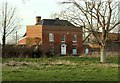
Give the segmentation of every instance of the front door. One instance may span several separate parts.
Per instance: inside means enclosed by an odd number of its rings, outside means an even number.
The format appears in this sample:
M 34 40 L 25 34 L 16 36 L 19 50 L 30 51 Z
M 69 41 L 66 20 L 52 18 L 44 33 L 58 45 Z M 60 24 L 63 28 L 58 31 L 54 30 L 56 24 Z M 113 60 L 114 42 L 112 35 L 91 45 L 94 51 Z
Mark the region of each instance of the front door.
M 65 55 L 66 53 L 66 47 L 67 45 L 66 44 L 62 44 L 61 47 L 61 54 Z

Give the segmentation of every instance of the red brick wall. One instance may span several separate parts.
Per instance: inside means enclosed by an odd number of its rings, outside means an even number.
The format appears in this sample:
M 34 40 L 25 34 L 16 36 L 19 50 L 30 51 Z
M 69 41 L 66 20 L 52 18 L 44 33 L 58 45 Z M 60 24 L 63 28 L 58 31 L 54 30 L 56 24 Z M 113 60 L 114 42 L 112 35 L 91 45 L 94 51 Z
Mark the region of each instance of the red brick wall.
M 26 34 L 28 38 L 32 38 L 37 37 L 42 38 L 42 26 L 40 25 L 35 25 L 31 26 L 27 26 L 27 30 Z
M 40 25 L 34 25 L 32 26 L 27 26 L 27 32 L 26 33 L 27 39 L 31 39 L 31 43 L 29 42 L 31 44 L 35 43 L 35 41 L 37 41 L 32 39 L 39 38 L 42 42 L 42 26 Z M 28 43 L 28 40 L 27 41 Z
M 61 44 L 61 38 L 62 34 L 65 34 L 66 36 L 67 52 L 68 54 L 72 54 L 72 48 L 74 44 L 77 48 L 78 55 L 80 53 L 81 53 L 82 48 L 81 50 L 82 44 L 82 32 L 81 28 L 76 28 L 68 26 L 63 27 L 61 26 L 43 26 L 43 34 L 42 32 L 43 36 L 42 34 L 43 40 L 42 41 L 43 43 L 42 44 L 45 52 L 48 51 L 49 51 L 49 46 L 52 44 L 54 45 L 55 53 L 60 54 L 61 52 L 61 46 L 62 42 Z M 54 35 L 54 42 L 52 43 L 50 43 L 49 40 L 49 33 L 53 33 Z M 73 41 L 73 34 L 76 34 L 77 36 L 77 42 L 75 43 L 73 43 L 72 39 Z
M 26 35 L 27 33 L 27 38 L 34 38 L 36 37 L 41 38 L 42 44 L 42 46 L 44 53 L 48 52 L 50 50 L 50 46 L 53 45 L 54 47 L 54 51 L 56 54 L 60 54 L 61 52 L 61 47 L 62 41 L 61 43 L 61 38 L 63 34 L 66 35 L 66 40 L 65 44 L 67 45 L 67 54 L 72 54 L 72 51 L 73 45 L 77 47 L 77 52 L 78 54 L 81 53 L 82 41 L 82 32 L 81 28 L 76 28 L 72 26 L 47 26 L 36 25 L 32 26 L 27 26 L 27 31 Z M 49 42 L 49 33 L 53 33 L 54 35 L 54 42 Z M 75 43 L 73 43 L 73 34 L 76 34 L 77 36 L 77 42 Z

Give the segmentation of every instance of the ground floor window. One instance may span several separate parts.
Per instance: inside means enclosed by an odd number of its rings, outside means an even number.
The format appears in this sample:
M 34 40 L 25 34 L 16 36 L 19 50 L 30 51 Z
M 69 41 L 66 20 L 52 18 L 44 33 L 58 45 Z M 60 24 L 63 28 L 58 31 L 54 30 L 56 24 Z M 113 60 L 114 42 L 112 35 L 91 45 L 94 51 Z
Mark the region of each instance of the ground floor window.
M 85 50 L 85 54 L 88 55 L 89 51 L 89 50 L 86 46 Z
M 73 54 L 77 54 L 77 47 L 75 46 L 73 46 Z

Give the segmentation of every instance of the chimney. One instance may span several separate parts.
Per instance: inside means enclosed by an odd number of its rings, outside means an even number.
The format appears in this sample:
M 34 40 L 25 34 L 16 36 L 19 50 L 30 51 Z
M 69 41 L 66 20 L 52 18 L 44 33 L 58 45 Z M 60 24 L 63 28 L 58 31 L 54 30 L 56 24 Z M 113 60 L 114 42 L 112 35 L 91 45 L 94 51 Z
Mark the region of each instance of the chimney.
M 59 20 L 59 18 L 54 18 L 57 20 Z
M 36 16 L 36 24 L 39 24 L 41 20 L 41 16 Z

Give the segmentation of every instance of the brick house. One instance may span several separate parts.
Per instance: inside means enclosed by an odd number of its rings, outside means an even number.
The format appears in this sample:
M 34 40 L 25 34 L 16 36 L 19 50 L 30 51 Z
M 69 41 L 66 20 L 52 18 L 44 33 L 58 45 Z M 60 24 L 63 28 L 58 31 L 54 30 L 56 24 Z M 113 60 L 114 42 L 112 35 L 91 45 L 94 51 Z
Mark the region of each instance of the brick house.
M 120 51 L 120 46 L 119 48 L 120 44 L 120 33 L 109 33 L 108 36 L 106 48 L 106 52 L 116 52 Z M 88 40 L 84 42 L 83 46 L 83 50 L 85 54 L 85 49 L 88 48 L 89 50 L 89 52 L 100 52 L 100 46 L 97 42 L 96 38 L 91 34 L 88 38 Z M 103 33 L 100 32 L 95 32 L 97 33 L 96 36 L 102 36 L 101 35 Z M 99 35 L 98 35 L 98 34 L 99 34 Z
M 37 45 L 41 46 L 44 53 L 46 53 L 50 51 L 50 52 L 54 52 L 55 54 L 59 54 L 63 55 L 70 54 L 76 55 L 81 53 L 82 51 L 82 40 L 83 42 L 82 33 L 82 27 L 77 27 L 73 25 L 69 22 L 66 20 L 60 20 L 59 18 L 53 19 L 42 19 L 42 21 L 40 16 L 37 16 L 36 19 L 36 24 L 34 25 L 29 25 L 27 26 L 26 35 L 22 39 L 18 41 L 18 44 L 31 45 L 29 46 L 33 45 Z

